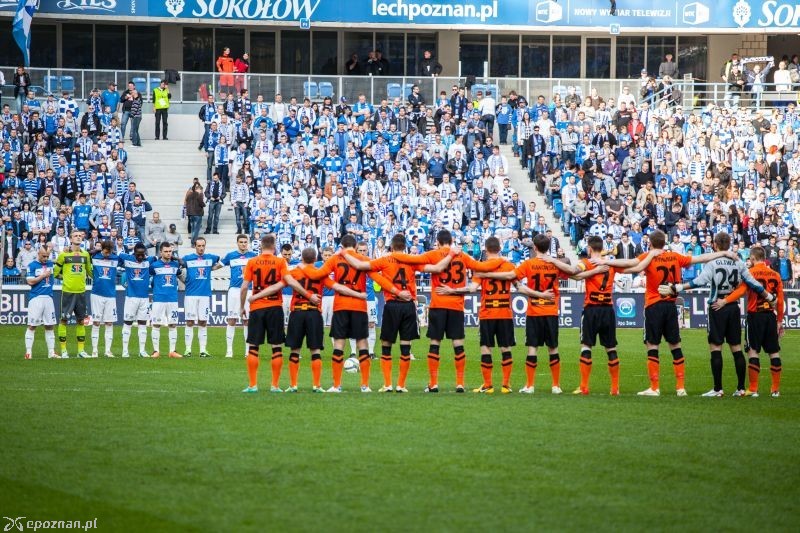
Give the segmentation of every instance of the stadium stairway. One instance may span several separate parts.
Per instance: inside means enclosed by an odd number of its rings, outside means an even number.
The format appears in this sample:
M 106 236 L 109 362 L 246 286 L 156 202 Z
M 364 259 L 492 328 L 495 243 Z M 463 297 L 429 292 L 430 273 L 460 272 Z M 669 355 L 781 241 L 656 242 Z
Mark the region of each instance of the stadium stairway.
M 175 223 L 184 243 L 180 248 L 184 254 L 190 249 L 190 235 L 187 231 L 187 219 L 182 218 L 184 198 L 194 177 L 198 177 L 202 185 L 206 185 L 206 166 L 204 157 L 197 149 L 198 140 L 183 140 L 155 141 L 144 138 L 142 148 L 129 147 L 130 170 L 137 185 L 155 211 L 159 212 L 165 224 Z M 233 210 L 224 204 L 221 212 L 219 228 L 219 235 L 203 235 L 207 240 L 207 252 L 223 255 L 232 249 L 236 227 Z M 206 217 L 204 217 L 201 233 L 205 230 Z M 148 220 L 152 218 L 152 213 L 148 213 Z
M 501 145 L 501 152 L 508 160 L 510 168 L 508 172 L 511 187 L 518 192 L 521 200 L 527 205 L 533 200 L 536 204 L 538 213 L 544 216 L 546 224 L 553 230 L 553 236 L 557 238 L 567 257 L 574 265 L 579 259 L 570 243 L 569 236 L 564 234 L 560 220 L 556 217 L 552 208 L 547 205 L 545 197 L 539 193 L 534 184 L 530 183 L 528 176 L 528 172 L 520 167 L 518 158 L 514 156 L 511 145 Z

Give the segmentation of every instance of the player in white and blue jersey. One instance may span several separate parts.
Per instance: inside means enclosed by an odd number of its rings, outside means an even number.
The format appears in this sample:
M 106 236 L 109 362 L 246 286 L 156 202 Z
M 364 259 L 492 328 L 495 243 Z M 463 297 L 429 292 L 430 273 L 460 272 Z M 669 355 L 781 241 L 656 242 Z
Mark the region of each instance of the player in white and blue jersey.
M 290 314 L 293 291 L 291 287 L 288 286 L 283 288 L 282 293 L 282 305 L 284 313 L 284 326 L 288 326 L 288 319 Z M 286 261 L 290 269 L 291 269 L 300 264 L 300 260 L 293 257 L 294 248 L 290 244 L 283 244 L 281 247 L 281 255 Z
M 382 289 L 373 280 L 368 279 L 366 284 L 368 325 L 368 347 L 370 358 L 375 359 L 376 330 L 377 318 L 377 303 L 375 291 Z M 356 252 L 362 256 L 369 257 L 367 242 L 361 241 L 356 248 Z M 350 339 L 351 353 L 351 357 L 355 357 L 356 351 L 356 339 Z
M 195 240 L 195 253 L 187 255 L 182 258 L 182 265 L 185 270 L 185 293 L 184 306 L 186 322 L 185 333 L 185 348 L 184 357 L 191 357 L 194 337 L 195 322 L 199 325 L 198 338 L 200 353 L 200 357 L 211 357 L 207 350 L 207 324 L 210 314 L 211 286 L 211 271 L 221 268 L 219 255 L 205 254 L 206 241 L 202 236 Z
M 114 253 L 114 246 L 111 241 L 107 240 L 102 242 L 100 251 L 92 255 L 92 266 L 93 278 L 91 298 L 91 311 L 93 323 L 91 336 L 92 342 L 92 357 L 97 359 L 99 350 L 100 329 L 101 325 L 105 326 L 104 334 L 105 356 L 113 358 L 112 348 L 113 340 L 113 329 L 117 319 L 116 280 L 117 271 L 120 261 L 119 257 Z
M 49 259 L 50 250 L 48 246 L 42 246 L 38 251 L 37 260 L 32 261 L 28 267 L 26 281 L 30 287 L 28 310 L 28 327 L 25 334 L 25 359 L 31 359 L 36 327 L 44 326 L 47 349 L 49 358 L 60 358 L 55 351 L 55 333 L 54 329 L 57 322 L 55 312 L 53 293 L 54 278 L 53 273 L 54 264 Z
M 139 345 L 139 357 L 150 357 L 146 349 L 147 333 L 147 323 L 149 315 L 150 265 L 153 259 L 147 257 L 145 246 L 140 242 L 134 248 L 134 254 L 119 254 L 121 264 L 124 268 L 127 281 L 123 320 L 122 343 L 122 357 L 126 359 L 129 355 L 128 348 L 134 321 L 136 320 Z
M 182 358 L 181 354 L 176 351 L 178 314 L 178 277 L 181 273 L 180 261 L 172 258 L 173 250 L 171 243 L 162 242 L 160 246 L 160 257 L 152 262 L 150 268 L 150 273 L 152 277 L 153 297 L 151 316 L 151 337 L 153 348 L 152 358 L 158 358 L 160 345 L 160 330 L 163 325 L 168 327 L 169 348 L 168 357 L 173 358 Z
M 243 283 L 243 271 L 249 259 L 257 256 L 258 254 L 250 250 L 250 244 L 248 235 L 240 234 L 236 239 L 237 249 L 230 252 L 221 259 L 220 264 L 230 267 L 230 279 L 227 302 L 226 354 L 226 358 L 233 358 L 233 346 L 237 321 L 241 319 L 243 326 L 244 337 L 246 340 L 247 334 L 248 321 L 246 317 L 249 313 L 249 302 L 245 303 L 246 316 L 240 317 L 240 303 L 241 287 Z M 245 342 L 245 358 L 247 355 L 247 347 Z
M 325 288 L 323 284 L 322 303 L 321 308 L 324 327 L 330 327 L 333 315 L 334 289 Z M 317 261 L 314 266 L 319 269 L 334 253 L 333 247 L 325 246 L 321 251 L 322 261 Z M 330 273 L 332 277 L 335 273 Z

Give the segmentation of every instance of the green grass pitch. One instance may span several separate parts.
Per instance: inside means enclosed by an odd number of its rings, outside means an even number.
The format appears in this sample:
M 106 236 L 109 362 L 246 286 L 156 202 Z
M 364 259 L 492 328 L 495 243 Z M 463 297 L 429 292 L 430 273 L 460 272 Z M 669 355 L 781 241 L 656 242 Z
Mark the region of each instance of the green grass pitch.
M 769 362 L 762 356 L 761 398 L 699 398 L 711 385 L 704 331 L 684 331 L 688 398 L 675 398 L 671 359 L 662 348 L 662 397 L 640 399 L 634 392 L 648 387 L 640 330 L 620 330 L 621 398 L 609 397 L 605 355 L 595 349 L 591 397 L 575 397 L 568 393 L 578 385 L 577 330 L 562 330 L 562 396 L 551 396 L 548 364 L 540 364 L 534 396 L 455 394 L 450 342 L 443 343 L 440 395 L 421 394 L 427 380 L 427 340 L 417 341 L 407 395 L 360 394 L 357 375 L 344 374 L 345 395 L 311 395 L 308 355 L 302 359 L 299 395 L 264 393 L 270 377 L 269 360 L 261 363 L 259 395 L 240 394 L 247 381 L 241 337 L 237 337 L 237 359 L 224 359 L 224 328 L 209 330 L 212 359 L 46 360 L 41 329 L 37 334 L 34 360 L 23 360 L 23 328 L 0 328 L 0 381 L 2 393 L 0 497 L 2 516 L 49 520 L 92 520 L 108 531 L 287 531 L 379 531 L 578 530 L 796 531 L 800 473 L 800 374 L 797 355 L 800 332 L 789 332 L 784 339 L 782 398 L 769 398 Z M 480 385 L 476 328 L 468 330 L 467 386 Z M 525 346 L 515 347 L 514 390 L 523 384 Z M 725 351 L 725 390 L 732 393 L 735 382 L 732 359 Z M 323 385 L 330 386 L 330 345 L 324 352 Z M 374 362 L 372 388 L 381 386 L 379 365 Z M 500 366 L 495 355 L 495 385 L 500 382 Z M 139 351 L 134 333 L 130 352 Z

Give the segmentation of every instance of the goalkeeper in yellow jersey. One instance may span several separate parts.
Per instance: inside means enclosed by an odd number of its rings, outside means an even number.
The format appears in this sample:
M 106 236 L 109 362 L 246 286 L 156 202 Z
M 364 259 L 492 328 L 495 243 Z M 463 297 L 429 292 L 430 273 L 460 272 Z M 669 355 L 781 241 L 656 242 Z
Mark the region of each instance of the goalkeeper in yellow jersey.
M 85 329 L 84 320 L 87 315 L 85 294 L 87 279 L 92 276 L 92 264 L 90 255 L 81 246 L 83 239 L 83 232 L 79 230 L 73 230 L 70 236 L 70 244 L 69 248 L 60 253 L 55 261 L 54 270 L 55 277 L 62 280 L 61 305 L 61 319 L 58 328 L 58 334 L 61 351 L 61 358 L 69 358 L 66 346 L 67 336 L 67 321 L 70 315 L 74 313 L 76 320 L 76 333 L 79 358 L 91 358 L 85 350 Z

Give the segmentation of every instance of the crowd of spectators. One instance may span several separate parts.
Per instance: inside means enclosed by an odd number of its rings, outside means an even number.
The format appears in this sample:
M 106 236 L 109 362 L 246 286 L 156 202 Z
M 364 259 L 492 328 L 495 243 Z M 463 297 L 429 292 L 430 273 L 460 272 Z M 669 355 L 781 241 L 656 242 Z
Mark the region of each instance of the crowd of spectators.
M 517 264 L 529 256 L 532 236 L 551 232 L 534 203 L 524 203 L 507 178 L 512 165 L 521 165 L 558 214 L 564 231 L 579 252 L 584 249 L 586 235 L 600 235 L 608 241 L 608 254 L 625 256 L 649 249 L 648 234 L 658 228 L 666 231 L 675 248 L 690 254 L 710 249 L 714 231 L 728 231 L 745 260 L 750 244 L 765 244 L 770 261 L 788 283 L 800 276 L 797 236 L 800 225 L 800 154 L 795 130 L 800 120 L 795 104 L 767 109 L 711 103 L 694 113 L 683 112 L 681 88 L 670 77 L 678 72 L 668 55 L 657 77 L 644 72 L 615 96 L 599 94 L 596 87 L 584 96 L 578 87 L 569 87 L 565 93 L 529 99 L 512 91 L 501 96 L 456 85 L 429 103 L 415 86 L 408 98 L 368 102 L 362 93 L 354 103 L 345 98 L 316 100 L 276 97 L 269 103 L 259 94 L 252 100 L 246 88 L 211 99 L 198 112 L 206 131 L 199 148 L 207 158 L 207 180 L 196 192 L 222 191 L 213 201 L 229 204 L 237 219 L 237 229 L 254 237 L 274 231 L 281 246 L 335 248 L 346 231 L 366 240 L 371 256 L 382 255 L 392 234 L 403 231 L 413 253 L 431 248 L 438 229 L 450 229 L 467 252 L 479 258 L 488 235 L 500 236 L 505 257 Z M 515 157 L 510 162 L 499 148 L 510 143 Z M 216 224 L 210 219 L 205 231 L 213 232 Z M 563 244 L 554 239 L 553 255 Z
M 26 97 L 0 102 L 0 216 L 4 229 L 4 277 L 23 275 L 41 246 L 49 245 L 52 259 L 68 245 L 72 229 L 82 230 L 87 235 L 83 245 L 91 251 L 103 240 L 110 239 L 119 253 L 131 251 L 139 241 L 151 247 L 165 240 L 181 238 L 176 230 L 166 228 L 157 212 L 147 219 L 152 209 L 128 167 L 129 153 L 125 139 L 127 129 L 134 146 L 139 144 L 136 128 L 141 117 L 141 98 L 132 83 L 121 93 L 112 82 L 103 93 L 95 88 L 85 102 L 77 102 L 69 92 L 39 99 L 29 90 L 30 78 L 21 66 L 13 78 L 23 84 L 18 93 Z

